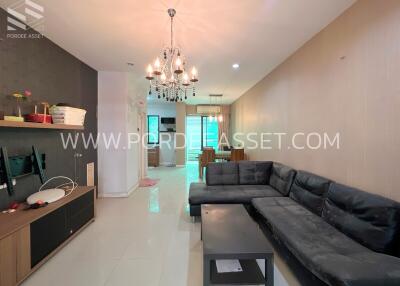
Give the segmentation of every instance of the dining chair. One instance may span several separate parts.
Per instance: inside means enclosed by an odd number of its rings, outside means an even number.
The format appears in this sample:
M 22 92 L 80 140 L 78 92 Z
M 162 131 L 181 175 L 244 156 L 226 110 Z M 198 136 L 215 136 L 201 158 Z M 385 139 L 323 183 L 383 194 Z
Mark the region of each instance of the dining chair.
M 231 149 L 231 156 L 230 160 L 235 162 L 236 161 L 240 161 L 245 160 L 245 156 L 244 149 Z
M 202 180 L 203 176 L 203 172 L 205 167 L 207 167 L 208 164 L 212 162 L 215 162 L 215 150 L 212 148 L 203 148 L 203 152 L 202 153 L 199 157 L 199 176 Z

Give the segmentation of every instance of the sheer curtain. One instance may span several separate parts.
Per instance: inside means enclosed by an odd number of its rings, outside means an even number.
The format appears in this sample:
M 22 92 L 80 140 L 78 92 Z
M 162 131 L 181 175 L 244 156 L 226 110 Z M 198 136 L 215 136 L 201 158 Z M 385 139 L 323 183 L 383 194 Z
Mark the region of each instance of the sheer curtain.
M 230 125 L 230 106 L 228 105 L 221 105 L 221 114 L 223 117 L 222 121 L 218 120 L 218 125 L 219 123 L 218 130 L 219 149 L 223 151 L 223 147 L 228 145 Z

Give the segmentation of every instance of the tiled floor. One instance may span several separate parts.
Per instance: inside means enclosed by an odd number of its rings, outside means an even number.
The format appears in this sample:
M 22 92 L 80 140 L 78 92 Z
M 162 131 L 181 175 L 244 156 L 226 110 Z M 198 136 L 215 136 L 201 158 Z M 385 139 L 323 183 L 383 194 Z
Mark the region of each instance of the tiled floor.
M 99 199 L 96 221 L 92 224 L 28 279 L 22 286 L 46 286 L 50 285 L 65 286 L 151 286 L 155 285 L 164 286 L 193 286 L 202 285 L 202 245 L 200 239 L 200 224 L 192 222 L 188 214 L 187 196 L 190 182 L 198 180 L 198 170 L 196 165 L 189 165 L 185 168 L 171 168 L 163 167 L 150 170 L 148 175 L 153 178 L 159 178 L 160 182 L 156 187 L 139 189 L 127 199 Z M 275 286 L 299 285 L 281 262 L 278 256 L 275 260 Z

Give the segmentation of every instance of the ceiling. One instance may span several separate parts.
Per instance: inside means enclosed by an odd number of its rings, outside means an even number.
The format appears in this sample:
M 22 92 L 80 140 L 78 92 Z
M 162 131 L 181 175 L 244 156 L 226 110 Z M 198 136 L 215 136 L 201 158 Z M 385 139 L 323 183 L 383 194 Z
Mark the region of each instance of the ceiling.
M 223 93 L 225 97 L 217 103 L 231 103 L 249 89 L 355 2 L 355 0 L 225 0 L 113 0 L 71 0 L 65 1 L 43 0 L 33 0 L 45 7 L 45 29 L 44 34 L 54 42 L 98 71 L 130 71 L 134 75 L 138 92 L 145 94 L 148 84 L 144 77 L 146 66 L 158 56 L 162 48 L 169 43 L 169 19 L 166 11 L 170 6 L 177 10 L 175 29 L 175 40 L 182 49 L 190 65 L 195 64 L 199 71 L 198 96 L 189 100 L 192 104 L 209 103 L 208 93 Z M 0 0 L 1 6 L 5 8 L 17 0 Z M 232 69 L 232 63 L 239 63 L 240 67 L 237 71 Z M 127 62 L 135 63 L 133 67 L 128 66 Z

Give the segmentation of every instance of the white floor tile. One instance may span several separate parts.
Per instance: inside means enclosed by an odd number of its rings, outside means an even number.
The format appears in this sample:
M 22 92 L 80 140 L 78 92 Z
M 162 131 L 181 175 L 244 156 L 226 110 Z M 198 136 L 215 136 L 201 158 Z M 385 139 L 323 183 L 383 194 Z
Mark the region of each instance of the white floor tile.
M 202 286 L 202 243 L 200 239 L 200 223 L 194 223 L 190 217 L 187 200 L 190 182 L 198 181 L 198 165 L 192 164 L 184 168 L 169 168 L 165 167 L 150 169 L 149 177 L 161 179 L 157 186 L 137 190 L 128 198 L 110 198 L 98 200 L 97 216 L 96 221 L 87 228 L 26 281 L 22 286 L 46 286 L 51 285 L 68 286 Z M 275 286 L 298 285 L 288 269 L 276 258 L 277 265 L 275 269 Z

